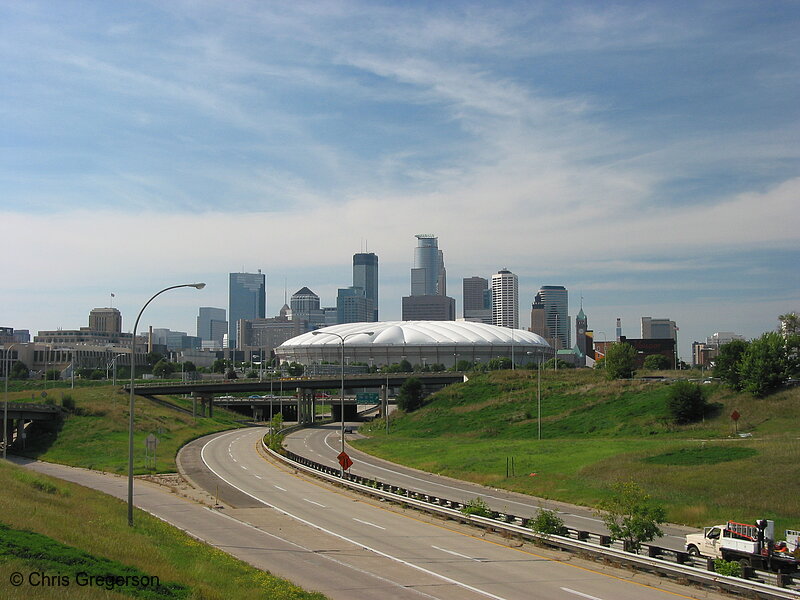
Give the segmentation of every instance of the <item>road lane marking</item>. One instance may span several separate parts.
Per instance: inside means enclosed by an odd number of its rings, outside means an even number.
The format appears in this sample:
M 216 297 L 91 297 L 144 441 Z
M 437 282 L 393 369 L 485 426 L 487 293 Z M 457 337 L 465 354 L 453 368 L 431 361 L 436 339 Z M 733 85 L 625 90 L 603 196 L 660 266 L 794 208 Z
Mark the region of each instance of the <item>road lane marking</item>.
M 457 552 L 446 549 L 436 546 L 432 546 L 432 548 L 439 550 L 446 553 L 477 562 L 486 562 L 486 561 L 461 554 Z
M 273 484 L 275 488 L 276 488 L 282 491 L 287 491 L 286 489 L 280 486 Z
M 240 465 L 242 469 L 247 470 L 249 470 L 246 466 L 242 465 Z
M 322 504 L 315 501 L 304 498 L 303 500 L 307 502 L 321 507 L 326 508 L 326 506 Z
M 221 475 L 208 464 L 205 454 L 208 445 L 227 434 L 222 435 L 209 441 L 201 449 L 201 459 L 206 466 L 213 474 L 227 483 L 234 488 L 264 505 L 318 530 L 365 549 L 385 558 L 432 576 L 462 588 L 495 600 L 507 600 L 504 598 L 459 581 L 377 549 L 366 545 L 362 543 L 302 518 L 260 498 L 236 485 Z
M 367 525 L 383 530 L 387 529 L 386 528 L 373 523 L 356 518 L 353 518 L 353 520 L 363 524 Z
M 597 597 L 570 589 L 569 588 L 561 587 L 560 589 L 569 593 L 585 598 L 589 600 L 603 600 Z
M 259 479 L 263 479 L 262 478 L 260 475 L 254 474 L 255 477 Z

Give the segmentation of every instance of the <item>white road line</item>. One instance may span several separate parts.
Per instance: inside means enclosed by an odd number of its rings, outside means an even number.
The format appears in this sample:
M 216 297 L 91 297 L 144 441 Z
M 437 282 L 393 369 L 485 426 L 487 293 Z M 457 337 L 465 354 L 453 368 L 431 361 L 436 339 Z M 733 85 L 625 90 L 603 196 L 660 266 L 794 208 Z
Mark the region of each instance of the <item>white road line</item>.
M 247 470 L 249 470 L 246 466 L 242 465 L 240 465 L 242 469 Z
M 603 600 L 597 597 L 570 589 L 569 588 L 561 587 L 560 589 L 569 593 L 585 598 L 589 600 Z
M 303 500 L 306 502 L 316 505 L 321 507 L 326 508 L 326 506 L 322 504 L 315 501 L 304 498 Z
M 287 491 L 286 489 L 280 486 L 273 484 L 275 488 L 276 488 L 282 491 Z
M 254 474 L 255 477 L 259 479 L 263 479 L 262 478 L 260 475 Z
M 377 528 L 383 530 L 387 529 L 386 528 L 370 522 L 364 521 L 360 519 L 357 518 L 353 518 L 353 520 L 363 524 Z
M 432 548 L 439 550 L 446 553 L 477 562 L 486 562 L 457 552 L 449 550 L 436 546 L 432 546 Z
M 205 458 L 205 451 L 208 445 L 228 434 L 223 435 L 213 439 L 206 443 L 201 450 L 201 458 L 208 469 L 218 477 L 239 491 L 259 502 L 281 513 L 318 530 L 370 551 L 378 555 L 399 563 L 457 586 L 496 600 L 507 600 L 504 598 L 438 573 L 361 543 L 291 513 L 252 494 L 237 486 L 223 477 L 209 465 Z

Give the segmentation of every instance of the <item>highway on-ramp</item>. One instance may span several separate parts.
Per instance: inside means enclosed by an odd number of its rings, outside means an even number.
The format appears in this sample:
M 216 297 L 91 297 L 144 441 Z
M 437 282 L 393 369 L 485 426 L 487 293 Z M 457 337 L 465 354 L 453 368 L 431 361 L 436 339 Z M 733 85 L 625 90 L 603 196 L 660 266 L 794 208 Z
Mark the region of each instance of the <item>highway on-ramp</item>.
M 360 582 L 347 590 L 347 598 L 492 598 L 496 599 L 641 600 L 686 597 L 708 598 L 709 594 L 663 582 L 658 588 L 637 581 L 659 582 L 654 578 L 607 571 L 569 555 L 547 552 L 528 545 L 517 546 L 507 541 L 490 539 L 460 527 L 385 508 L 378 503 L 299 475 L 291 469 L 266 460 L 256 449 L 265 428 L 232 431 L 202 441 L 199 453 L 203 466 L 249 502 L 250 509 L 240 509 L 237 518 L 247 517 L 247 510 L 266 507 L 305 526 L 304 539 L 326 539 L 329 558 L 336 560 L 340 570 L 338 586 L 352 577 Z M 364 581 L 374 577 L 372 589 Z M 333 596 L 330 585 L 323 592 Z
M 392 484 L 409 490 L 465 503 L 477 497 L 482 498 L 492 510 L 524 517 L 534 517 L 541 507 L 557 511 L 568 527 L 598 533 L 608 533 L 602 521 L 591 509 L 542 499 L 462 481 L 416 470 L 382 460 L 357 450 L 348 445 L 346 449 L 354 464 L 349 471 L 354 474 Z M 340 424 L 335 423 L 302 429 L 286 436 L 284 444 L 290 451 L 319 463 L 338 468 L 337 456 L 341 449 Z M 677 526 L 663 526 L 665 535 L 653 543 L 666 548 L 683 551 L 686 534 L 698 530 Z M 346 440 L 357 436 L 346 434 Z M 347 426 L 358 427 L 357 422 Z

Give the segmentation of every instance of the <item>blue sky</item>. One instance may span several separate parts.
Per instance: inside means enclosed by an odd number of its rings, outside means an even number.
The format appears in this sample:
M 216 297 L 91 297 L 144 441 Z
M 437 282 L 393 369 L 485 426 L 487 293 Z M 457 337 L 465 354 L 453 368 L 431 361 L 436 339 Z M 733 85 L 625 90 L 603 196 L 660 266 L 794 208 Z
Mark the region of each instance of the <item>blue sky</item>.
M 615 317 L 622 317 L 626 335 L 637 337 L 641 315 L 676 319 L 684 358 L 691 342 L 723 330 L 754 336 L 777 325 L 777 314 L 800 309 L 800 11 L 798 2 L 292 2 L 0 2 L 0 249 L 3 253 L 0 325 L 24 329 L 73 329 L 86 324 L 90 308 L 108 305 L 112 291 L 128 327 L 150 294 L 170 284 L 204 280 L 205 291 L 179 290 L 148 307 L 145 323 L 194 333 L 197 307 L 227 305 L 227 272 L 261 269 L 268 275 L 268 314 L 276 314 L 288 293 L 307 285 L 332 306 L 337 288 L 351 284 L 351 255 L 365 247 L 380 255 L 382 319 L 400 318 L 400 297 L 407 294 L 415 233 L 437 233 L 448 270 L 448 289 L 460 305 L 461 278 L 508 268 L 520 276 L 521 324 L 528 326 L 530 303 L 539 285 L 567 285 L 574 316 L 582 296 L 590 327 L 613 335 Z

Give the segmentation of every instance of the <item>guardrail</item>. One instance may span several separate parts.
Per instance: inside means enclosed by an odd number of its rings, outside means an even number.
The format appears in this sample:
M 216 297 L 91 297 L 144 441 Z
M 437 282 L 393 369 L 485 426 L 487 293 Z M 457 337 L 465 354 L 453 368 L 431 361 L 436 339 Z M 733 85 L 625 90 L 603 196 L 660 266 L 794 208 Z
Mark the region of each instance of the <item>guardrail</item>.
M 262 437 L 262 448 L 275 458 L 312 475 L 374 497 L 408 506 L 449 519 L 510 535 L 562 550 L 613 562 L 623 566 L 674 578 L 679 581 L 755 598 L 773 600 L 800 599 L 800 591 L 786 587 L 795 583 L 795 578 L 787 574 L 775 574 L 745 569 L 747 579 L 719 575 L 713 571 L 713 561 L 690 556 L 687 552 L 663 548 L 653 545 L 643 545 L 644 554 L 631 553 L 623 544 L 613 543 L 610 536 L 586 531 L 567 528 L 567 536 L 543 534 L 533 531 L 529 526 L 532 518 L 492 511 L 491 517 L 463 514 L 464 503 L 414 491 L 380 481 L 346 473 L 343 478 L 339 469 L 318 463 L 288 450 L 283 454 L 271 450 Z M 705 568 L 694 567 L 695 562 L 700 562 Z M 769 579 L 772 583 L 765 583 L 763 579 Z M 672 561 L 664 560 L 668 556 Z M 294 430 L 300 427 L 288 428 Z

